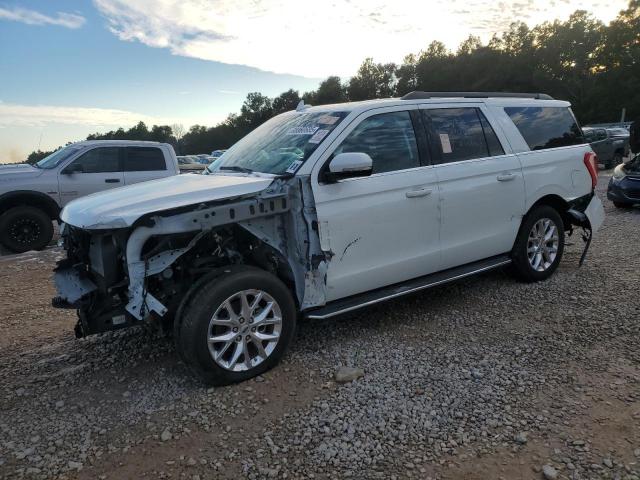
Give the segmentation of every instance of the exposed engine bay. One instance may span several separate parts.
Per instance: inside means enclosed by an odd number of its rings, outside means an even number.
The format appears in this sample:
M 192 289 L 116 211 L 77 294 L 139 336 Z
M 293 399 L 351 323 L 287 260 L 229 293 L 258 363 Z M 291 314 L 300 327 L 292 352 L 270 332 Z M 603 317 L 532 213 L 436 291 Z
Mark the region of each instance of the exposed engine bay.
M 276 179 L 266 190 L 254 195 L 183 207 L 142 216 L 129 228 L 90 230 L 64 224 L 61 230 L 62 243 L 67 253 L 67 258 L 59 262 L 55 272 L 55 279 L 59 294 L 53 301 L 54 307 L 78 309 L 79 318 L 75 333 L 78 337 L 126 327 L 145 321 L 153 321 L 168 327 L 186 296 L 202 277 L 230 265 L 244 264 L 257 266 L 279 277 L 295 292 L 301 310 L 325 304 L 325 278 L 328 259 L 321 250 L 314 204 L 309 185 L 303 176 L 289 179 Z

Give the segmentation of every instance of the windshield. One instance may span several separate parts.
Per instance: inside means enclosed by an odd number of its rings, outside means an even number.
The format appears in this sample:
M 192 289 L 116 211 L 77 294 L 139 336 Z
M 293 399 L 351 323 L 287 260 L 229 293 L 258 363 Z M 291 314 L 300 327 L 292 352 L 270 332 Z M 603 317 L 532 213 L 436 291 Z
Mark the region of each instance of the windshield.
M 226 171 L 259 172 L 279 175 L 287 173 L 293 173 L 306 161 L 319 145 L 340 122 L 347 116 L 348 112 L 320 112 L 316 113 L 294 112 L 287 112 L 271 119 L 247 135 L 221 156 L 215 164 L 209 166 L 209 171 Z
M 68 158 L 77 152 L 82 148 L 75 146 L 68 146 L 58 150 L 36 163 L 36 167 L 44 169 L 51 169 L 55 167 Z

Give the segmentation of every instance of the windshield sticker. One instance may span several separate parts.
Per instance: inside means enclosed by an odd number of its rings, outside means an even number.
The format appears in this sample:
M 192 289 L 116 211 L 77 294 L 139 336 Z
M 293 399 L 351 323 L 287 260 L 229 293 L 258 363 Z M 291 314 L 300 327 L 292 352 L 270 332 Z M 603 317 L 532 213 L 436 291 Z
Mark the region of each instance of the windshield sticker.
M 452 153 L 452 149 L 450 141 L 448 134 L 441 133 L 439 135 L 441 143 L 442 151 L 444 153 Z
M 294 160 L 286 170 L 286 173 L 294 173 L 303 162 L 298 160 L 295 161 Z
M 319 143 L 326 137 L 330 130 L 324 129 L 323 130 L 319 130 L 309 139 L 308 143 L 315 144 Z
M 287 133 L 287 135 L 313 135 L 319 128 L 320 127 L 314 126 L 315 127 L 303 126 L 299 126 L 301 127 L 297 127 L 290 129 Z
M 319 117 L 317 121 L 320 124 L 328 125 L 332 125 L 336 123 L 340 118 L 340 117 L 333 116 L 329 115 L 324 115 L 320 117 Z

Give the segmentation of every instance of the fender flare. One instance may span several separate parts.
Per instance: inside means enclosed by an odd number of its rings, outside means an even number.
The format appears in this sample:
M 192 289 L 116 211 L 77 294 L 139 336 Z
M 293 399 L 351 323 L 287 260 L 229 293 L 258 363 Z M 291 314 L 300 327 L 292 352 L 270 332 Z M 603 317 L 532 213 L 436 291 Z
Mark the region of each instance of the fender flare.
M 26 205 L 40 208 L 53 219 L 58 219 L 61 209 L 57 202 L 48 195 L 39 191 L 25 190 L 15 190 L 10 192 L 0 195 L 0 213 L 3 213 L 10 208 L 20 205 Z

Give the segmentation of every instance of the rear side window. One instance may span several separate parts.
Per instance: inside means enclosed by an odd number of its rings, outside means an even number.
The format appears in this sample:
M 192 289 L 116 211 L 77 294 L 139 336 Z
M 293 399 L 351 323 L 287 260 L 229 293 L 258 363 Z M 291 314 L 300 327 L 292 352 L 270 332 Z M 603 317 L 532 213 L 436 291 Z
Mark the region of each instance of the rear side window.
M 430 136 L 433 150 L 436 156 L 440 158 L 440 163 L 447 163 L 492 156 L 503 155 L 504 151 L 492 127 L 479 109 L 471 107 L 458 108 L 434 109 L 421 110 L 423 117 L 430 130 Z
M 166 170 L 166 165 L 163 153 L 161 149 L 154 147 L 126 147 L 125 166 L 124 170 L 129 172 L 138 171 L 153 171 Z
M 353 130 L 336 150 L 334 154 L 350 152 L 359 152 L 366 153 L 373 159 L 373 174 L 378 173 L 414 168 L 420 165 L 415 134 L 409 112 L 401 111 L 374 115 L 364 120 Z
M 519 130 L 531 150 L 536 150 L 583 144 L 585 141 L 582 132 L 570 110 L 565 107 L 505 107 L 505 111 Z
M 75 160 L 72 163 L 68 168 L 79 168 L 79 171 L 83 173 L 109 173 L 121 171 L 119 157 L 120 148 L 116 147 L 103 147 L 99 148 L 95 148 L 85 153 Z

